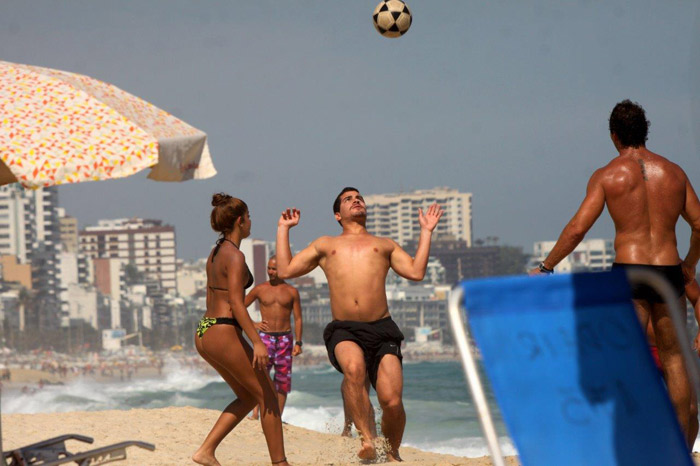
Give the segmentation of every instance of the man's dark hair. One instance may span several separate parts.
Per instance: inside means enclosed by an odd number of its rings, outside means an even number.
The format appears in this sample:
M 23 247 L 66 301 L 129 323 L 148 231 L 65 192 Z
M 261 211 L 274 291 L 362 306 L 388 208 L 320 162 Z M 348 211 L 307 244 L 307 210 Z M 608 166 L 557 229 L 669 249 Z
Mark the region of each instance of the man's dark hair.
M 648 131 L 650 123 L 646 118 L 644 109 L 638 104 L 629 100 L 624 100 L 615 106 L 610 116 L 609 123 L 609 129 L 611 134 L 615 134 L 623 147 L 637 147 L 644 146 L 647 139 Z
M 335 200 L 333 204 L 333 212 L 334 214 L 340 212 L 340 210 L 341 196 L 345 193 L 351 191 L 355 191 L 359 193 L 359 192 L 360 191 L 353 187 L 345 187 L 338 195 Z

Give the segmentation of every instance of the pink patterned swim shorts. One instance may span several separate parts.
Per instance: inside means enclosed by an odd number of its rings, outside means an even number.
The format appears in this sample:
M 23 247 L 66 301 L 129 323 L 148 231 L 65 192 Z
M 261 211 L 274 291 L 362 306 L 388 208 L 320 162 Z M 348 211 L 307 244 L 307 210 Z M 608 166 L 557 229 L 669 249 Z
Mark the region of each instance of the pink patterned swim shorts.
M 274 367 L 275 370 L 273 380 L 277 391 L 286 394 L 291 391 L 292 359 L 292 351 L 294 344 L 291 332 L 259 332 L 260 338 L 267 348 L 269 357 L 268 372 Z

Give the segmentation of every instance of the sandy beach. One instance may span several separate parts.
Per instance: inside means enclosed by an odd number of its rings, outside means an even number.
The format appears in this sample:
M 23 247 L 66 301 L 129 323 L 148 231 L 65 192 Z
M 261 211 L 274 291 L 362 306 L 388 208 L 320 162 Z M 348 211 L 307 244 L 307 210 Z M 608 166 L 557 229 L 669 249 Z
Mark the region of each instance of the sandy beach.
M 157 409 L 135 409 L 124 411 L 79 412 L 40 414 L 14 414 L 2 416 L 3 448 L 7 450 L 66 433 L 75 433 L 93 437 L 96 443 L 89 445 L 70 441 L 68 448 L 76 452 L 127 440 L 147 441 L 156 445 L 156 450 L 152 452 L 134 447 L 128 449 L 128 459 L 117 464 L 140 466 L 148 465 L 157 466 L 195 464 L 190 461 L 190 457 L 219 415 L 219 411 L 186 407 Z M 354 454 L 359 444 L 357 439 L 343 438 L 336 434 L 325 434 L 285 424 L 285 442 L 289 461 L 296 465 L 338 465 L 361 464 Z M 217 456 L 221 464 L 269 465 L 269 458 L 259 422 L 245 419 L 220 446 Z M 414 448 L 406 447 L 401 450 L 406 465 L 457 465 L 484 466 L 492 464 L 489 458 L 467 458 L 424 452 Z M 516 458 L 509 458 L 508 465 L 518 465 Z
M 138 440 L 155 444 L 156 450 L 152 452 L 131 446 L 127 451 L 128 459 L 117 464 L 145 466 L 183 465 L 194 464 L 190 458 L 220 414 L 218 410 L 189 407 L 165 407 L 167 408 L 93 411 L 74 411 L 62 413 L 2 414 L 2 430 L 3 450 L 6 451 L 56 436 L 71 433 L 94 437 L 93 445 L 73 441 L 68 442 L 68 450 L 75 453 L 127 440 Z M 288 459 L 294 465 L 340 465 L 363 464 L 355 455 L 359 443 L 357 439 L 344 438 L 337 434 L 323 433 L 288 424 L 284 424 L 285 440 Z M 222 465 L 270 465 L 259 421 L 245 419 L 223 442 L 216 454 Z M 412 447 L 403 447 L 401 453 L 406 465 L 450 465 L 485 466 L 493 464 L 489 457 L 470 458 L 426 452 Z M 13 369 L 11 382 L 5 382 L 5 388 L 17 390 L 25 385 L 36 389 L 38 380 L 44 380 L 48 383 L 68 383 L 73 377 L 63 378 L 43 371 L 28 369 Z M 114 377 L 92 376 L 78 376 L 101 383 L 109 383 Z M 135 378 L 151 376 L 154 369 L 140 372 Z M 508 457 L 507 465 L 512 466 L 519 464 L 517 457 Z M 694 453 L 693 458 L 696 465 L 700 466 L 700 454 Z M 380 457 L 378 464 L 384 463 Z

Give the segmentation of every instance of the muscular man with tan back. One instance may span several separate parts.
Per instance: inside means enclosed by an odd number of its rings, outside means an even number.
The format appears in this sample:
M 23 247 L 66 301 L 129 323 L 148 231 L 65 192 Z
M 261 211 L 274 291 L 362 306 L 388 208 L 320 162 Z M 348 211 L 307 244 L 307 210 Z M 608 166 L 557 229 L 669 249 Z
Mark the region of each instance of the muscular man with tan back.
M 287 396 L 291 389 L 292 367 L 292 357 L 302 354 L 302 331 L 303 327 L 300 297 L 297 289 L 278 277 L 276 259 L 273 255 L 269 260 L 267 265 L 268 281 L 253 288 L 244 299 L 246 308 L 255 301 L 259 300 L 262 321 L 255 324 L 261 339 L 267 348 L 269 359 L 267 367 L 268 372 L 274 367 L 275 372 L 273 379 L 277 393 L 281 416 L 284 409 Z M 255 406 L 251 419 L 258 419 L 258 406 Z M 294 332 L 292 332 L 291 321 L 292 313 L 294 317 Z
M 616 228 L 615 243 L 616 261 L 613 267 L 630 268 L 644 268 L 663 275 L 675 289 L 681 308 L 685 310 L 684 282 L 693 278 L 700 255 L 700 202 L 683 169 L 665 158 L 648 150 L 645 146 L 649 125 L 642 107 L 626 99 L 615 106 L 609 120 L 610 136 L 619 155 L 604 167 L 597 170 L 589 180 L 586 196 L 577 212 L 564 229 L 548 257 L 531 274 L 552 272 L 554 267 L 574 249 L 607 206 Z M 667 306 L 655 292 L 647 287 L 633 289 L 634 304 L 644 329 L 650 318 L 656 336 L 659 354 L 667 382 L 668 390 L 682 430 L 688 436 L 690 385 Z M 681 216 L 688 222 L 692 230 L 689 250 L 684 260 L 680 260 L 675 232 L 676 224 Z
M 405 278 L 418 281 L 423 279 L 427 265 L 432 234 L 442 214 L 440 207 L 435 204 L 429 207 L 425 214 L 419 208 L 420 238 L 414 259 L 392 239 L 373 236 L 365 228 L 367 214 L 364 199 L 356 189 L 347 187 L 337 196 L 333 208 L 335 217 L 342 227 L 342 234 L 334 237 L 326 236 L 316 239 L 306 248 L 293 257 L 289 245 L 289 229 L 299 223 L 300 212 L 294 208 L 284 211 L 278 223 L 277 240 L 277 263 L 279 276 L 285 278 L 302 276 L 320 265 L 328 280 L 333 321 L 325 328 L 324 337 L 330 361 L 345 376 L 341 388 L 352 420 L 360 434 L 362 444 L 357 456 L 366 460 L 376 458 L 374 435 L 371 428 L 369 395 L 366 383 L 367 378 L 375 388 L 382 411 L 381 429 L 389 444 L 388 461 L 400 461 L 399 450 L 405 426 L 405 413 L 402 402 L 403 381 L 400 346 L 404 336 L 390 317 L 385 290 L 385 281 L 389 268 Z

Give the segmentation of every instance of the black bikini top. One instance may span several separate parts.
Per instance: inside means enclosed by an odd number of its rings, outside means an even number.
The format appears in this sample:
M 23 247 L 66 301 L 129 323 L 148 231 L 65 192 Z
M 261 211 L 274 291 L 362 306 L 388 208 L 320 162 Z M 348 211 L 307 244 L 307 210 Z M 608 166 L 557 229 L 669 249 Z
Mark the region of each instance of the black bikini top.
M 225 241 L 230 242 L 236 249 L 240 249 L 234 242 L 226 238 L 221 238 L 217 240 L 215 248 L 212 255 L 212 264 L 214 261 L 214 259 L 220 248 L 221 244 Z M 246 271 L 248 278 L 248 280 L 245 286 L 245 289 L 249 288 L 254 282 L 254 278 L 246 263 Z M 210 289 L 215 290 L 228 291 L 227 288 L 214 287 L 210 285 L 209 286 Z

